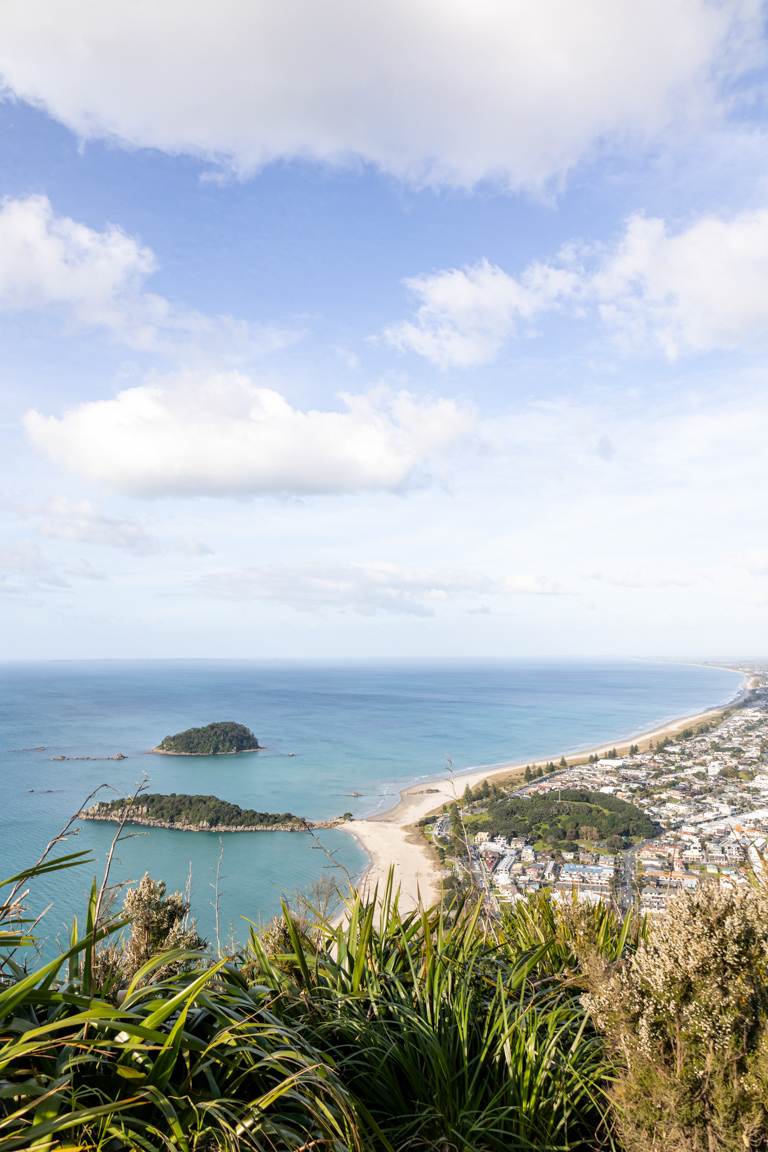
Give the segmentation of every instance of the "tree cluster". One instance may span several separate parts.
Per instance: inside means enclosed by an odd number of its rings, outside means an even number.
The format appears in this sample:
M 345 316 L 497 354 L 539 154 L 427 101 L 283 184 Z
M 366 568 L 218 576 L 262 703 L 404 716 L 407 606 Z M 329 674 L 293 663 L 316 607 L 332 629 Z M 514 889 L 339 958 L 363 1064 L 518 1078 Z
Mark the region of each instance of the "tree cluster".
M 593 753 L 589 755 L 588 760 L 589 764 L 595 764 L 604 759 L 614 760 L 620 758 L 616 746 L 611 749 L 601 753 Z M 630 745 L 630 755 L 633 755 L 640 750 L 637 745 Z
M 473 789 L 468 785 L 466 786 L 462 797 L 462 801 L 465 805 L 475 802 L 496 798 L 501 795 L 501 791 L 495 782 L 492 783 L 485 779 Z
M 554 770 L 554 764 L 550 767 L 549 763 L 546 769 L 540 765 L 531 764 L 526 766 L 524 773 L 524 779 L 526 782 L 530 782 L 534 780 L 543 778 L 548 771 Z
M 482 826 L 494 834 L 553 842 L 583 840 L 594 841 L 616 837 L 623 841 L 639 837 L 646 838 L 656 835 L 660 829 L 647 815 L 634 805 L 609 794 L 582 789 L 554 789 L 543 794 L 531 796 L 508 796 L 490 804 Z
M 202 727 L 190 728 L 174 735 L 166 736 L 158 746 L 158 751 L 192 755 L 219 755 L 259 749 L 259 743 L 253 732 L 247 726 L 233 722 L 215 722 Z
M 172 794 L 145 794 L 131 808 L 131 815 L 136 821 L 147 820 L 182 826 L 209 827 L 244 827 L 292 824 L 303 824 L 302 818 L 289 812 L 275 813 L 246 809 L 212 795 Z M 91 812 L 96 816 L 107 818 L 121 813 L 130 802 L 127 798 L 116 801 L 102 801 L 93 806 Z

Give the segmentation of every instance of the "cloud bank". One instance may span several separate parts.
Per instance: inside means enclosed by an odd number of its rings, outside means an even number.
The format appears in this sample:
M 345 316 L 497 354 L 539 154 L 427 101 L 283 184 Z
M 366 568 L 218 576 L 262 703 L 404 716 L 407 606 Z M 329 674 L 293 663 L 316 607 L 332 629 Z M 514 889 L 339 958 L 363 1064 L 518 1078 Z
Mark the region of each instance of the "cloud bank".
M 538 0 L 476 0 L 472 4 L 439 0 L 393 0 L 377 5 L 356 5 L 340 0 L 308 5 L 304 0 L 208 0 L 190 7 L 178 0 L 153 5 L 127 0 L 59 0 L 54 22 L 47 0 L 4 0 L 0 76 L 11 93 L 44 109 L 81 136 L 208 157 L 246 175 L 277 158 L 302 158 L 339 164 L 358 158 L 407 181 L 470 186 L 488 177 L 510 187 L 534 187 L 560 177 L 598 144 L 652 138 L 674 124 L 717 114 L 724 90 L 754 59 L 762 26 L 759 1 L 657 0 Z
M 75 564 L 54 563 L 37 545 L 27 541 L 20 541 L 14 545 L 0 549 L 0 597 L 35 595 L 66 592 L 72 588 L 72 580 L 100 581 L 104 579 L 103 574 L 95 570 L 85 561 Z
M 475 604 L 479 598 L 495 601 L 511 596 L 528 595 L 561 595 L 564 591 L 557 582 L 536 577 L 494 578 L 478 572 L 406 567 L 391 563 L 350 563 L 298 568 L 263 565 L 237 571 L 213 573 L 200 578 L 196 587 L 206 594 L 228 600 L 269 601 L 285 605 L 297 611 L 316 612 L 328 611 L 367 616 L 386 614 L 425 617 L 434 616 L 439 608 L 455 602 Z
M 661 218 L 634 215 L 614 245 L 591 248 L 567 247 L 555 263 L 531 263 L 518 277 L 487 261 L 406 280 L 406 285 L 419 303 L 413 318 L 385 329 L 383 339 L 393 347 L 414 353 L 443 368 L 469 368 L 489 361 L 534 318 L 557 311 L 600 320 L 628 350 L 657 350 L 672 361 L 682 355 L 740 347 L 764 338 L 768 328 L 768 208 L 724 218 L 706 214 L 676 232 Z
M 369 490 L 398 490 L 425 479 L 434 457 L 470 433 L 474 416 L 451 400 L 418 398 L 406 392 L 393 393 L 382 389 L 359 395 L 342 394 L 340 410 L 302 410 L 292 406 L 280 393 L 236 372 L 207 375 L 182 375 L 122 391 L 114 399 L 82 403 L 59 417 L 29 411 L 24 422 L 32 443 L 55 462 L 76 473 L 127 494 L 142 496 L 348 493 Z
M 189 541 L 151 531 L 140 521 L 129 517 L 109 515 L 99 510 L 89 501 L 56 497 L 48 501 L 46 505 L 36 510 L 38 515 L 37 526 L 41 535 L 46 538 L 115 549 L 137 556 L 150 556 L 162 554 L 177 554 L 191 556 L 202 556 L 210 553 L 210 548 L 198 541 Z

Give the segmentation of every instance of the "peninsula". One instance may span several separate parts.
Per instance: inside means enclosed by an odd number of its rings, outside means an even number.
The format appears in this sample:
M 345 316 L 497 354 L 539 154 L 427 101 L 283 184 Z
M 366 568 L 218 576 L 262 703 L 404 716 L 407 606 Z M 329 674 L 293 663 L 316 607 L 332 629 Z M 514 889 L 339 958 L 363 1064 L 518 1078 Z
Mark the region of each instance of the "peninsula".
M 246 809 L 212 795 L 146 794 L 133 801 L 129 798 L 98 802 L 81 812 L 81 818 L 94 821 L 125 822 L 129 824 L 189 831 L 234 832 L 279 831 L 303 831 L 336 826 L 341 820 L 311 822 L 290 812 L 274 813 Z
M 247 726 L 234 722 L 228 721 L 212 723 L 201 727 L 194 727 L 164 738 L 152 751 L 159 754 L 172 755 L 199 756 L 230 755 L 245 752 L 259 751 L 260 745 L 254 733 Z

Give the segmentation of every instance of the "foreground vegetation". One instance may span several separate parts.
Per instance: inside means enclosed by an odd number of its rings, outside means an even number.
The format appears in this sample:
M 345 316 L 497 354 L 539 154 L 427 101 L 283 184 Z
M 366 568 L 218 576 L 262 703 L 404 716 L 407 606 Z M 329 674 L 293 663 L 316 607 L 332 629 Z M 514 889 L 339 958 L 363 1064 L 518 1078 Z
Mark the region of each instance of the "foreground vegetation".
M 108 916 L 104 889 L 94 888 L 82 930 L 74 924 L 70 946 L 62 956 L 29 972 L 21 960 L 29 926 L 24 921 L 22 894 L 33 875 L 13 879 L 0 914 L 0 1148 L 13 1149 L 290 1150 L 294 1152 L 508 1152 L 514 1150 L 725 1152 L 768 1148 L 768 977 L 768 906 L 761 890 L 681 898 L 673 914 L 650 932 L 642 922 L 604 907 L 554 906 L 545 895 L 519 904 L 498 922 L 458 895 L 449 905 L 402 915 L 391 882 L 375 904 L 351 891 L 343 921 L 335 925 L 321 912 L 289 910 L 251 938 L 239 954 L 213 956 L 188 921 L 185 901 L 148 877 L 128 893 L 120 920 Z M 80 853 L 40 864 L 39 870 L 75 866 Z

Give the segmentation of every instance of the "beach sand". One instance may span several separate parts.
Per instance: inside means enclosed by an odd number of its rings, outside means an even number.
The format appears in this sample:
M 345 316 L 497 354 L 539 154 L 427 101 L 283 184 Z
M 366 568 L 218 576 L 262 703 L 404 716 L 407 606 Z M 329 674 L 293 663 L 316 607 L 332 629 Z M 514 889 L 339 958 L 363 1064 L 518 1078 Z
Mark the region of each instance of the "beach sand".
M 415 826 L 422 819 L 452 800 L 459 800 L 467 786 L 473 788 L 485 780 L 507 781 L 524 776 L 525 762 L 474 768 L 409 786 L 401 792 L 399 802 L 390 809 L 374 816 L 345 823 L 343 829 L 355 836 L 370 858 L 370 865 L 360 881 L 361 890 L 371 896 L 376 886 L 383 890 L 389 868 L 394 867 L 395 884 L 400 887 L 400 908 L 404 911 L 436 901 L 440 892 L 440 872 L 435 853 Z M 646 750 L 650 742 L 677 735 L 683 730 L 716 720 L 741 699 L 752 683 L 746 679 L 738 694 L 729 704 L 691 716 L 682 717 L 646 733 L 619 740 L 608 740 L 590 750 L 564 754 L 569 767 L 587 762 L 589 756 L 615 747 L 619 755 L 627 754 L 631 744 L 639 745 L 640 751 Z M 559 762 L 562 752 L 540 758 L 535 763 Z

